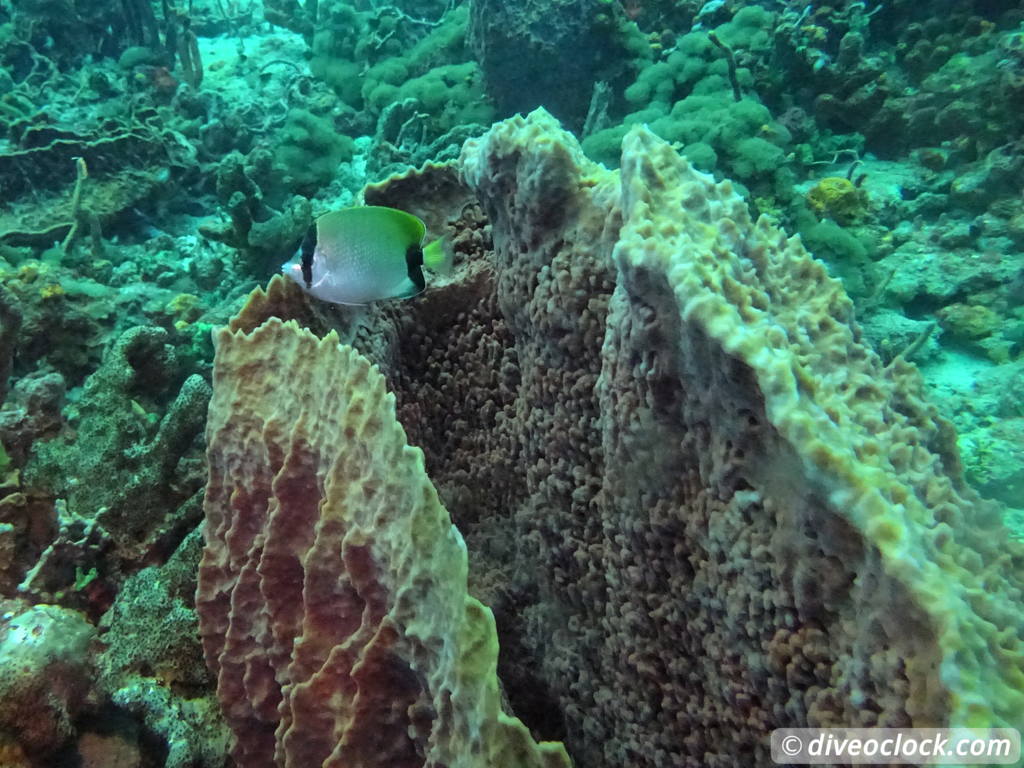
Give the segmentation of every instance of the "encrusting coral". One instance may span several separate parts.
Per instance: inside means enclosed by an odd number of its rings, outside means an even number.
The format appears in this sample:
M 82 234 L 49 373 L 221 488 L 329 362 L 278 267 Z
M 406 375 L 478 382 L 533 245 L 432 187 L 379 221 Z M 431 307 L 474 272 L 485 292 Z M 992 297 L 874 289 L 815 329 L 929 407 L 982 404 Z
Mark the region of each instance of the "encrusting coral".
M 466 549 L 424 472 L 422 451 L 408 447 L 382 376 L 368 361 L 331 334 L 322 340 L 295 325 L 272 319 L 251 333 L 219 331 L 214 372 L 215 388 L 207 431 L 210 474 L 206 494 L 206 543 L 196 600 L 206 658 L 217 679 L 218 695 L 236 738 L 232 754 L 239 768 L 281 765 L 314 766 L 415 766 L 565 768 L 570 764 L 561 744 L 535 744 L 521 722 L 503 713 L 496 674 L 497 643 L 492 614 L 466 592 Z M 290 385 L 281 388 L 277 373 L 287 369 Z
M 94 674 L 92 659 L 88 651 L 96 630 L 77 612 L 55 605 L 28 605 L 21 601 L 0 599 L 0 734 L 15 737 L 16 743 L 40 764 L 47 764 L 55 745 L 74 732 L 74 721 L 85 707 L 90 694 L 89 680 Z M 0 762 L 6 766 L 2 758 L 11 756 L 0 753 Z
M 549 114 L 507 120 L 466 145 L 455 169 L 487 219 L 452 212 L 453 242 L 477 244 L 458 255 L 456 277 L 414 302 L 364 316 L 353 343 L 378 363 L 396 394 L 399 417 L 412 442 L 423 447 L 432 480 L 468 543 L 471 589 L 494 608 L 502 644 L 501 678 L 515 712 L 542 738 L 562 738 L 578 765 L 665 768 L 770 764 L 766 734 L 778 726 L 1021 726 L 1024 719 L 1024 662 L 1020 611 L 1022 550 L 1002 525 L 997 508 L 982 501 L 963 482 L 952 429 L 924 399 L 918 373 L 898 358 L 886 366 L 861 342 L 851 303 L 823 266 L 763 218 L 755 222 L 727 181 L 716 185 L 645 128 L 633 128 L 624 141 L 620 173 L 592 164 Z M 251 442 L 245 466 L 256 464 L 265 490 L 284 458 L 295 418 L 237 422 L 238 438 L 264 431 L 273 451 Z M 278 279 L 235 320 L 234 331 L 251 331 L 271 316 L 310 318 L 305 302 Z M 291 337 L 265 331 L 259 359 L 291 360 Z M 243 402 L 270 385 L 257 375 L 234 395 Z M 359 473 L 348 475 L 348 492 L 358 498 L 365 490 Z M 411 200 L 416 176 L 400 182 Z M 365 448 L 348 459 L 365 467 Z
M 87 544 L 91 559 L 74 563 L 87 569 L 103 562 L 105 575 L 119 582 L 140 562 L 158 552 L 173 551 L 200 512 L 202 466 L 198 456 L 190 460 L 193 444 L 201 434 L 210 394 L 208 384 L 196 373 L 184 378 L 179 353 L 169 342 L 169 332 L 157 326 L 137 326 L 123 333 L 107 351 L 102 365 L 86 380 L 74 432 L 67 431 L 52 440 L 40 443 L 32 452 L 24 473 L 28 486 L 55 490 L 68 503 L 57 506 L 59 532 L 51 544 L 52 562 L 39 562 L 33 567 L 32 592 L 42 597 L 68 585 L 67 554 Z M 65 537 L 87 534 L 80 544 Z

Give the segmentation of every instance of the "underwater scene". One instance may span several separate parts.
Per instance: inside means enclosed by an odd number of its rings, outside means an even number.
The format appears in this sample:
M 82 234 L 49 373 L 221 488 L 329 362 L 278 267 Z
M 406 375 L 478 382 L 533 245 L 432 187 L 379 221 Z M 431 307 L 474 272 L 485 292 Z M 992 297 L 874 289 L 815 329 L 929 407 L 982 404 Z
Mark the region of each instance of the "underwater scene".
M 992 0 L 0 0 L 0 768 L 735 768 L 811 764 L 1019 765 L 1024 714 L 1024 1 Z M 940 729 L 1014 744 L 1008 753 L 812 752 L 851 730 Z

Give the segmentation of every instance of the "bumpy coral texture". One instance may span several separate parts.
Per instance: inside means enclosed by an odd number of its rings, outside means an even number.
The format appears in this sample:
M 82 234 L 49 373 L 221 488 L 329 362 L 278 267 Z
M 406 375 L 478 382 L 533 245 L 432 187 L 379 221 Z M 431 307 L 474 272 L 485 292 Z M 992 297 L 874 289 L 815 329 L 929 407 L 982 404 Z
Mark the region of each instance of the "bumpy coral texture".
M 592 164 L 552 118 L 539 112 L 498 124 L 465 147 L 457 170 L 476 209 L 455 205 L 447 216 L 457 253 L 455 277 L 411 301 L 375 309 L 351 338 L 388 376 L 409 441 L 423 448 L 429 473 L 469 548 L 471 590 L 495 611 L 502 647 L 499 671 L 513 708 L 541 737 L 563 738 L 577 764 L 595 768 L 727 768 L 771 765 L 767 733 L 778 726 L 1024 725 L 1020 595 L 1023 557 L 992 509 L 964 486 L 951 428 L 924 399 L 917 372 L 898 359 L 886 368 L 860 339 L 850 300 L 803 247 L 763 220 L 754 223 L 730 185 L 695 171 L 666 144 L 639 127 L 626 137 L 620 173 Z M 275 280 L 262 306 L 248 308 L 250 325 L 271 314 L 308 317 L 309 305 Z M 413 177 L 374 192 L 372 202 L 416 209 Z M 437 187 L 436 168 L 419 194 Z
M 1009 543 L 997 513 L 964 486 L 950 427 L 923 398 L 918 374 L 900 360 L 886 368 L 860 340 L 849 299 L 818 262 L 764 219 L 754 222 L 730 185 L 695 171 L 664 142 L 639 127 L 624 140 L 621 175 L 595 167 L 547 115 L 508 120 L 464 148 L 460 171 L 492 221 L 498 303 L 518 356 L 518 380 L 503 425 L 525 487 L 513 500 L 494 499 L 521 543 L 540 533 L 543 539 L 504 558 L 541 582 L 525 593 L 523 648 L 566 716 L 567 741 L 575 758 L 584 765 L 693 766 L 768 764 L 766 731 L 785 725 L 1020 725 L 1024 719 L 1020 546 Z M 428 464 L 442 494 L 461 476 L 488 476 L 490 465 L 455 459 L 456 477 Z M 602 260 L 616 273 L 606 313 L 593 287 L 603 283 Z
M 80 613 L 55 605 L 31 605 L 15 600 L 0 600 L 0 766 L 19 766 L 17 754 L 23 751 L 38 765 L 52 764 L 52 758 L 74 733 L 76 719 L 90 704 L 90 678 L 95 674 L 89 652 L 96 631 Z
M 408 446 L 379 372 L 350 347 L 339 346 L 336 334 L 322 338 L 273 318 L 250 333 L 225 329 L 218 334 L 208 438 L 209 480 L 206 495 L 206 547 L 200 569 L 197 605 L 205 656 L 217 679 L 218 695 L 236 739 L 232 754 L 240 768 L 282 767 L 413 766 L 565 768 L 570 764 L 561 744 L 536 744 L 520 721 L 503 713 L 495 670 L 497 645 L 492 613 L 466 593 L 466 549 L 423 470 L 423 452 Z

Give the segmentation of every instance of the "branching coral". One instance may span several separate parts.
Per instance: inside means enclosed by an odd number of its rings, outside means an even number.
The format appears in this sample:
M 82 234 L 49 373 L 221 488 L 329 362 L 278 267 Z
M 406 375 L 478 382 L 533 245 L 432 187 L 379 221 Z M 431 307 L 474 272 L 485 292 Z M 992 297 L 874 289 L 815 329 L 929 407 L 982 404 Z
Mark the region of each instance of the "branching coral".
M 207 222 L 200 227 L 200 233 L 213 240 L 225 243 L 240 250 L 245 256 L 250 268 L 258 274 L 271 273 L 292 253 L 311 223 L 312 217 L 311 206 L 308 199 L 297 195 L 283 197 L 284 202 L 280 210 L 274 209 L 266 198 L 273 192 L 260 186 L 273 178 L 273 157 L 267 150 L 256 150 L 244 157 L 238 152 L 229 153 L 219 164 L 216 175 L 217 195 L 229 218 L 229 222 Z M 299 173 L 318 175 L 307 167 Z M 307 145 L 306 152 L 310 154 L 314 150 Z

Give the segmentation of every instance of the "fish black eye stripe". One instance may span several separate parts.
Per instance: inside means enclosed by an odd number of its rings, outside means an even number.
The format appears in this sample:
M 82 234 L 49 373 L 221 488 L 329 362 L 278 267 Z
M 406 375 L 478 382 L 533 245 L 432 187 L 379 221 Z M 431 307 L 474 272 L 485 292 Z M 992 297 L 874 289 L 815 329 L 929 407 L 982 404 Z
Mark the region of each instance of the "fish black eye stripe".
M 315 223 L 309 227 L 303 240 L 301 248 L 301 273 L 307 290 L 312 286 L 312 264 L 317 242 L 317 224 Z

